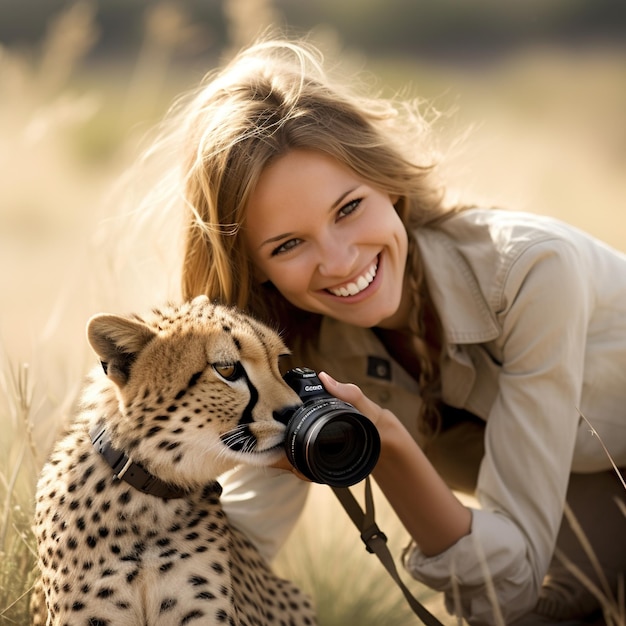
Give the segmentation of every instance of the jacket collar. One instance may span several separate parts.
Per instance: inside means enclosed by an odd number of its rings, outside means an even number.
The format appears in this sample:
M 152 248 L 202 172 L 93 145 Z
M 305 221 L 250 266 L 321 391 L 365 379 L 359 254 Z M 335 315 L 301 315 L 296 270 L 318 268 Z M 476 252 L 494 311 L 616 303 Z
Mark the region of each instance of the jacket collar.
M 484 296 L 474 273 L 469 264 L 451 238 L 443 230 L 421 229 L 414 233 L 419 246 L 428 287 L 443 328 L 446 341 L 450 344 L 482 343 L 495 339 L 500 332 L 495 316 Z

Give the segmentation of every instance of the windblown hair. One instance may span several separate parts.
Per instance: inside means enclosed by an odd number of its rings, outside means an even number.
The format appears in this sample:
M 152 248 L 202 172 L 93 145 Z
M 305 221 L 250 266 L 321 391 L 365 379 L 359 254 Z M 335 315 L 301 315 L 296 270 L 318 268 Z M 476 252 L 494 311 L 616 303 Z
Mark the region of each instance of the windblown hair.
M 427 296 L 417 245 L 410 232 L 416 228 L 432 226 L 458 209 L 444 209 L 441 190 L 432 181 L 434 164 L 424 146 L 425 121 L 412 103 L 360 96 L 356 91 L 333 82 L 324 69 L 320 52 L 304 41 L 271 40 L 260 42 L 239 53 L 223 70 L 209 74 L 196 94 L 181 113 L 186 125 L 183 172 L 184 196 L 188 217 L 182 279 L 183 297 L 190 298 L 202 294 L 243 308 L 282 330 L 296 355 L 300 342 L 313 341 L 318 317 L 294 309 L 271 284 L 258 285 L 240 233 L 245 226 L 247 202 L 266 166 L 292 149 L 316 150 L 334 158 L 380 190 L 399 198 L 395 207 L 409 234 L 409 259 L 407 265 L 415 301 L 412 329 L 419 341 L 420 381 L 425 404 L 421 422 L 428 421 L 438 384 L 437 363 L 429 357 L 422 314 Z

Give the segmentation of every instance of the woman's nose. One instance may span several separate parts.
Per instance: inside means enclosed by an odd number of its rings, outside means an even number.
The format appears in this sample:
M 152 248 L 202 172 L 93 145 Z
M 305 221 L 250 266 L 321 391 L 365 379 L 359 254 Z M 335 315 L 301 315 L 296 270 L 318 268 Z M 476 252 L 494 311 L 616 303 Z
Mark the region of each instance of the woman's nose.
M 337 236 L 328 237 L 319 243 L 318 248 L 319 259 L 318 262 L 318 271 L 322 276 L 329 277 L 345 277 L 350 275 L 354 268 L 358 253 L 355 246 L 344 238 Z

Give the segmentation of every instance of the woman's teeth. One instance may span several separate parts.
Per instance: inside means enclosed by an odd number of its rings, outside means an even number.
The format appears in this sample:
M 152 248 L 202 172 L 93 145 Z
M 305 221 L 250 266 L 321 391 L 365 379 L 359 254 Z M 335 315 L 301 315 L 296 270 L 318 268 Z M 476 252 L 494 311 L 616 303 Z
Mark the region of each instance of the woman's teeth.
M 329 292 L 336 296 L 346 297 L 349 296 L 353 296 L 364 290 L 375 278 L 377 269 L 377 262 L 374 262 L 368 270 L 354 282 L 352 282 L 338 289 L 328 289 Z

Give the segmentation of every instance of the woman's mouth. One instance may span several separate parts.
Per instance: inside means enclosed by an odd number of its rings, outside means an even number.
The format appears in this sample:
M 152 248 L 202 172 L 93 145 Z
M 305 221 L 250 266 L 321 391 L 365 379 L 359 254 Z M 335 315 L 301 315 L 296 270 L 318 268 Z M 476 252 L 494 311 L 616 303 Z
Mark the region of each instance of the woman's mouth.
M 345 297 L 354 296 L 366 289 L 373 281 L 376 275 L 378 267 L 378 257 L 363 274 L 353 281 L 339 288 L 330 288 L 326 290 L 332 294 L 339 297 Z

